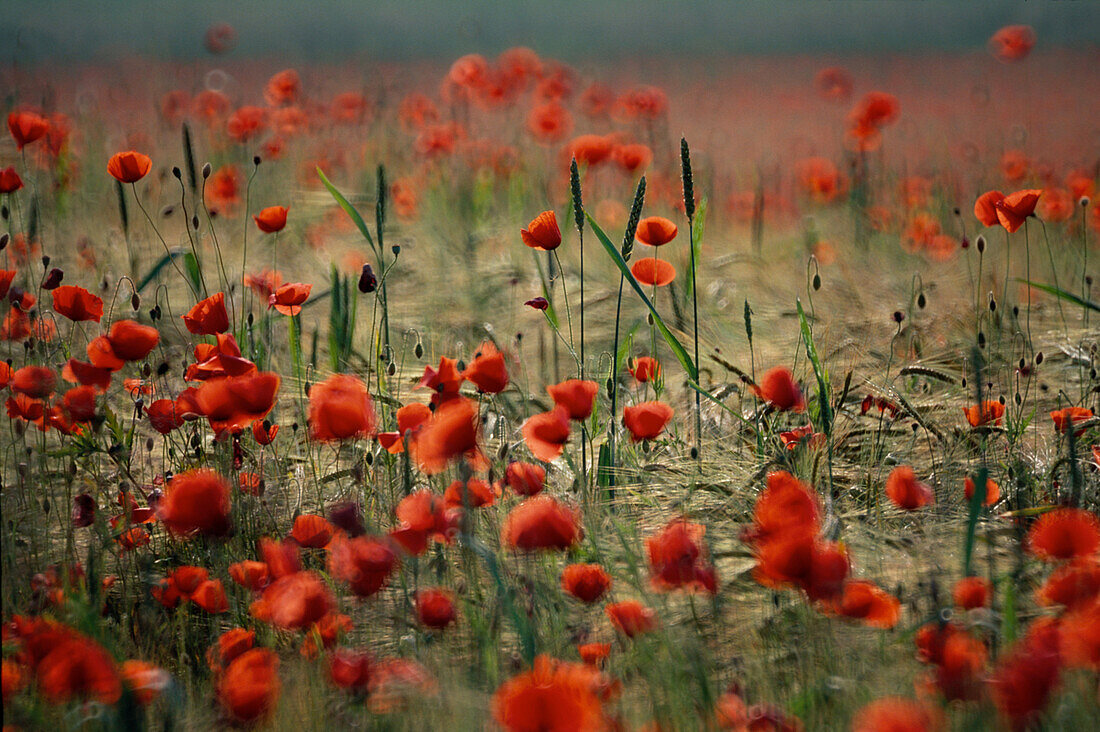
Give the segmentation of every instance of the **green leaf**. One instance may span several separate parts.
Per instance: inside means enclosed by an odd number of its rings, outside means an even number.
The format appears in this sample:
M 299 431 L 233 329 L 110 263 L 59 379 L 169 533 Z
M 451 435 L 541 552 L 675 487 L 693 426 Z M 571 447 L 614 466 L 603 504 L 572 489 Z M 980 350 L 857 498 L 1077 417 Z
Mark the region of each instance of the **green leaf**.
M 1028 280 L 1016 277 L 1017 281 L 1038 289 L 1047 293 L 1089 309 L 1100 312 L 1100 304 L 1084 299 L 1079 296 L 1051 285 L 1032 282 Z
M 817 352 L 805 313 L 800 299 L 796 299 L 796 306 L 803 340 L 805 344 L 807 356 L 813 367 L 818 386 L 818 395 L 823 429 L 827 436 L 831 436 L 832 426 L 832 414 L 829 396 L 829 385 L 827 372 L 824 367 Z
M 183 256 L 185 272 L 191 280 L 195 293 L 201 293 L 205 291 L 201 273 L 198 262 L 195 256 L 192 252 L 185 252 Z
M 691 243 L 696 270 L 698 272 L 701 260 L 701 247 L 705 226 L 705 222 L 707 211 L 708 200 L 705 196 L 700 202 L 697 207 L 692 227 L 692 239 Z M 690 300 L 693 294 L 694 278 L 689 278 L 685 289 L 686 293 L 686 300 Z
M 698 380 L 697 368 L 687 351 L 674 335 L 656 310 L 638 282 L 634 277 L 622 256 L 592 216 L 586 212 L 586 217 L 590 226 L 605 250 L 619 269 L 625 279 L 632 287 L 649 310 L 658 329 L 674 354 L 692 380 Z
M 184 250 L 178 248 L 172 250 L 164 255 L 154 264 L 150 270 L 139 282 L 137 286 L 138 292 L 142 292 L 161 272 L 166 267 L 175 259 L 184 255 Z
M 968 504 L 968 517 L 964 548 L 964 556 L 963 577 L 970 576 L 970 572 L 973 550 L 975 542 L 977 523 L 986 494 L 986 486 L 988 478 L 988 469 L 983 466 L 979 471 L 974 482 L 975 488 Z
M 348 215 L 375 252 L 378 256 L 378 250 L 367 226 L 361 215 L 328 179 L 319 166 L 315 169 L 321 181 L 338 204 Z

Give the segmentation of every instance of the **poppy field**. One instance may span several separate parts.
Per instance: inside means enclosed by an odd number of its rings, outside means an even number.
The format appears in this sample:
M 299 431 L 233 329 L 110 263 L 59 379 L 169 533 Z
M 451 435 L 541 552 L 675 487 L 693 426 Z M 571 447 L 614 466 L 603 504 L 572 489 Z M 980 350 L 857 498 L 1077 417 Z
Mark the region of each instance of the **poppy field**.
M 0 464 L 3 729 L 162 730 L 254 729 L 899 731 L 1089 729 L 1100 722 L 1100 214 L 1100 73 L 1095 48 L 1050 47 L 1029 25 L 989 26 L 987 42 L 955 54 L 748 57 L 728 62 L 569 63 L 524 46 L 437 62 L 294 63 L 234 56 L 235 27 L 211 25 L 198 60 L 5 66 L 0 174 Z

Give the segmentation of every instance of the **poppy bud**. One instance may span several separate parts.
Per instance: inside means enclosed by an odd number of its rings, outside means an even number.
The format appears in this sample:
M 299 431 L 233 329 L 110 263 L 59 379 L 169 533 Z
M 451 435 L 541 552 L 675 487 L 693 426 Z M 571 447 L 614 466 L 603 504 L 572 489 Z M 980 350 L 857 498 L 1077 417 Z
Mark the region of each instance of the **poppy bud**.
M 256 154 L 253 158 L 253 162 L 254 166 L 258 167 L 262 162 L 261 156 L 257 155 Z
M 970 245 L 970 241 L 968 237 L 964 235 L 961 239 L 960 243 L 961 249 L 967 249 Z
M 8 220 L 9 216 L 9 211 L 8 206 L 4 205 L 0 207 L 0 217 L 4 220 Z
M 171 216 L 174 212 L 174 205 L 168 205 L 162 209 L 160 214 L 162 218 L 167 218 Z
M 51 259 L 48 255 L 43 255 L 41 258 L 42 264 L 44 268 L 49 266 Z
M 1013 316 L 1018 318 L 1019 314 L 1019 307 L 1017 306 L 1013 306 Z
M 989 308 L 990 312 L 995 312 L 997 308 L 997 304 L 995 298 L 991 292 L 989 300 Z
M 984 253 L 986 246 L 986 241 L 983 235 L 979 235 L 975 241 L 975 245 L 979 253 Z
M 1089 207 L 1090 203 L 1090 198 L 1087 196 L 1082 196 L 1079 201 L 1079 205 L 1083 208 Z
M 391 248 L 391 252 L 396 256 L 400 254 L 401 249 L 400 245 L 399 245 L 394 244 Z
M 896 323 L 901 324 L 904 319 L 904 315 L 900 310 L 893 313 L 893 319 Z
M 546 298 L 540 297 L 536 297 L 525 302 L 525 305 L 537 310 L 543 311 L 548 310 L 549 304 Z
M 72 526 L 75 528 L 81 528 L 89 526 L 93 524 L 96 505 L 94 500 L 91 495 L 85 493 L 77 496 L 73 500 L 73 505 L 71 515 Z
M 1035 354 L 1035 363 L 1037 366 L 1042 364 L 1044 359 L 1044 355 L 1041 351 Z
M 202 170 L 202 176 L 204 180 L 208 179 L 212 172 L 212 165 L 208 162 L 203 165 Z
M 1022 403 L 1022 398 L 1019 392 L 1016 392 L 1014 396 L 1014 401 L 1017 406 L 1021 405 Z
M 375 291 L 377 287 L 377 280 L 369 263 L 364 263 L 358 284 L 358 288 L 361 293 L 370 293 Z
M 41 285 L 42 289 L 49 290 L 56 289 L 60 284 L 63 278 L 64 274 L 62 270 L 58 268 L 53 268 L 48 274 Z
M 247 325 L 251 328 L 253 325 L 254 321 L 254 317 L 252 313 L 249 313 L 247 317 Z
M 148 437 L 145 444 L 147 452 L 151 452 L 155 446 L 155 442 L 152 437 Z
M 819 274 L 815 273 L 812 282 L 812 286 L 815 291 L 819 290 L 821 286 L 821 278 Z
M 979 331 L 977 338 L 977 343 L 980 348 L 985 348 L 986 339 L 983 331 Z
M 391 376 L 395 375 L 396 371 L 396 366 L 394 362 L 390 361 L 387 367 L 387 375 Z
M 177 179 L 182 180 L 182 173 L 181 169 L 177 166 L 173 166 L 172 171 L 172 175 Z
M 606 382 L 606 390 L 609 398 L 612 398 L 614 394 L 614 384 L 612 379 L 608 378 Z
M 131 305 L 132 309 L 136 312 L 140 309 L 141 300 L 139 295 L 135 292 L 131 297 Z
M 959 217 L 961 213 L 960 208 L 956 207 L 953 210 L 953 214 L 957 217 L 958 215 Z
M 197 231 L 199 227 L 199 219 L 197 215 L 194 215 L 191 220 L 192 228 Z
M 0 235 L 0 251 L 3 251 L 6 247 L 9 241 L 10 237 L 8 233 L 3 233 L 5 234 Z M 5 214 L 5 220 L 7 217 Z
M 1093 279 L 1091 275 L 1086 275 L 1085 280 L 1086 284 L 1090 287 L 1091 287 L 1093 283 Z M 2 246 L 0 246 L 0 249 L 2 249 Z
M 924 309 L 927 303 L 926 298 L 923 292 L 918 295 L 917 304 L 920 309 Z
M 418 339 L 414 347 L 414 354 L 417 359 L 422 359 L 424 351 L 422 343 L 418 336 Z

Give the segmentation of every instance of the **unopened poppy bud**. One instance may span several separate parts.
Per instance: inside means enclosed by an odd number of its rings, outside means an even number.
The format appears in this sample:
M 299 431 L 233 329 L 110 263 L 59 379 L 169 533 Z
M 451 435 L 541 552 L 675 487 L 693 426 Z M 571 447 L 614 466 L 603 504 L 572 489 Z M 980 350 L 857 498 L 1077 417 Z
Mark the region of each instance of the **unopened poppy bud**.
M 1013 306 L 1012 310 L 1014 318 L 1019 316 L 1019 307 L 1017 306 Z
M 247 317 L 247 326 L 252 327 L 254 322 L 254 318 L 253 313 L 249 313 Z
M 968 237 L 964 235 L 960 241 L 960 245 L 962 249 L 968 249 L 970 245 L 970 241 Z
M 167 362 L 163 362 L 158 365 L 157 372 L 157 376 L 160 377 L 167 373 L 169 371 L 170 367 Z
M 819 290 L 821 286 L 821 278 L 819 274 L 815 273 L 812 280 L 812 286 L 815 291 Z
M 197 215 L 193 215 L 191 222 L 192 228 L 197 231 L 199 227 L 199 219 Z
M 373 454 L 368 452 L 364 455 L 364 460 L 368 466 L 373 465 Z
M 391 376 L 395 375 L 396 371 L 396 366 L 394 362 L 390 361 L 387 366 L 387 374 Z
M 370 293 L 375 291 L 377 287 L 377 280 L 369 263 L 364 263 L 358 283 L 358 288 L 361 293 Z
M 3 233 L 5 234 L 0 235 L 0 251 L 3 251 L 6 247 L 9 241 L 10 237 L 8 233 Z
M 976 248 L 980 253 L 984 253 L 986 246 L 986 241 L 983 235 L 979 235 L 976 239 L 975 244 Z
M 1022 398 L 1020 393 L 1016 392 L 1014 396 L 1014 401 L 1017 406 L 1021 405 L 1022 403 Z
M 202 170 L 202 176 L 204 180 L 208 179 L 212 172 L 212 165 L 208 162 L 203 165 Z
M 955 217 L 960 216 L 961 213 L 960 208 L 956 207 L 952 210 Z
M 905 316 L 900 310 L 893 312 L 893 320 L 899 324 L 903 322 Z
M 174 214 L 175 208 L 173 205 L 166 205 L 161 211 L 161 218 L 169 218 Z
M 1093 283 L 1093 279 L 1091 275 L 1086 275 L 1085 280 L 1087 286 L 1091 287 Z M 1 247 L 0 247 L 1 250 L 3 248 Z
M 988 306 L 991 312 L 995 312 L 997 308 L 997 304 L 994 295 L 990 294 Z
M 151 437 L 147 437 L 145 444 L 147 452 L 151 452 L 155 445 L 155 440 Z
M 609 398 L 612 398 L 614 394 L 614 384 L 612 379 L 608 378 L 605 384 L 607 393 Z
M 400 245 L 392 245 L 391 249 L 392 253 L 396 256 L 400 254 L 401 249 Z
M 8 220 L 9 216 L 9 211 L 8 206 L 4 205 L 0 207 L 0 217 L 4 220 Z
M 1041 351 L 1036 353 L 1035 358 L 1035 363 L 1037 366 L 1042 364 L 1044 359 L 1044 355 Z
M 986 339 L 983 331 L 979 331 L 977 337 L 977 341 L 979 348 L 985 348 Z
M 172 171 L 172 175 L 177 179 L 182 180 L 182 173 L 181 169 L 177 166 L 173 166 Z
M 138 311 L 140 308 L 141 300 L 139 295 L 135 292 L 131 297 L 131 306 L 134 311 Z
M 1079 205 L 1083 208 L 1090 206 L 1090 198 L 1087 196 L 1082 196 L 1079 201 Z
M 418 359 L 422 359 L 424 351 L 423 346 L 421 342 L 418 337 L 418 339 L 414 347 L 414 356 Z
M 655 322 L 653 318 L 652 313 L 648 313 L 647 316 L 647 324 L 651 326 L 655 324 L 653 323 Z
M 54 268 L 49 271 L 41 286 L 44 290 L 51 290 L 56 289 L 60 284 L 64 276 L 62 269 Z
M 51 260 L 51 258 L 47 255 L 42 255 L 41 260 L 43 267 L 48 267 Z
M 253 156 L 253 162 L 254 166 L 258 167 L 262 162 L 262 158 L 258 155 Z
M 920 309 L 924 309 L 927 303 L 925 295 L 922 291 L 918 296 L 917 304 Z

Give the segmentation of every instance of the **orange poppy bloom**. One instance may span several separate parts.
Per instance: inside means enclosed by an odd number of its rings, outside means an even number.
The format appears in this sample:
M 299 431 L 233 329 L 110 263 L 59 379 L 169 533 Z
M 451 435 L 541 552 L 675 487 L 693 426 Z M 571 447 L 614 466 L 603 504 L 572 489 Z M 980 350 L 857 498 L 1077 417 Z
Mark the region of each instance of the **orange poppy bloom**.
M 522 431 L 525 443 L 533 456 L 545 462 L 551 462 L 559 457 L 562 453 L 571 433 L 571 429 L 567 408 L 559 406 L 548 412 L 537 414 L 527 419 L 523 424 Z
M 38 691 L 51 703 L 63 703 L 75 698 L 91 700 L 110 705 L 118 701 L 122 691 L 120 675 L 113 660 L 103 647 L 94 641 L 66 628 L 64 634 L 55 639 L 36 666 L 37 684 Z
M 541 213 L 532 220 L 526 229 L 521 229 L 521 238 L 524 244 L 539 251 L 552 251 L 560 246 L 562 239 L 554 211 L 549 210 Z
M 996 503 L 1001 498 L 1001 491 L 999 485 L 991 479 L 987 479 L 985 496 L 983 500 L 983 505 L 988 507 Z M 964 494 L 967 501 L 969 501 L 973 495 L 975 489 L 975 485 L 971 477 L 967 476 L 964 481 Z
M 245 375 L 213 378 L 204 382 L 195 395 L 195 400 L 202 415 L 206 416 L 217 437 L 229 432 L 235 434 L 251 426 L 254 421 L 264 419 L 273 408 L 278 396 L 281 380 L 277 373 L 256 371 Z M 177 403 L 177 414 L 181 412 Z
M 1004 200 L 1004 194 L 997 190 L 991 190 L 979 196 L 975 203 L 974 210 L 975 217 L 986 227 L 996 226 L 999 222 L 997 214 L 997 204 Z
M 29 111 L 17 111 L 9 114 L 7 120 L 9 130 L 17 145 L 17 150 L 21 150 L 27 145 L 45 136 L 49 130 L 49 122 L 45 117 Z
M 631 273 L 640 284 L 657 287 L 669 285 L 676 277 L 676 269 L 670 262 L 653 257 L 638 259 L 631 267 Z
M 286 69 L 275 74 L 269 79 L 264 89 L 264 98 L 270 106 L 275 107 L 285 104 L 293 103 L 297 98 L 301 90 L 301 85 L 298 73 L 293 69 Z
M 672 418 L 674 411 L 671 406 L 659 401 L 651 401 L 624 408 L 622 420 L 623 424 L 631 434 L 632 441 L 637 442 L 656 438 L 663 432 L 665 427 Z
M 64 285 L 54 289 L 52 293 L 53 308 L 55 312 L 74 322 L 90 321 L 99 322 L 103 313 L 103 304 L 102 299 L 81 287 Z
M 599 672 L 586 665 L 561 661 L 540 655 L 535 661 L 533 668 L 506 681 L 497 689 L 492 701 L 493 718 L 507 732 L 530 732 L 536 730 L 598 730 L 606 728 L 609 721 L 604 712 Z
M 654 358 L 646 356 L 635 358 L 630 360 L 628 364 L 628 370 L 639 383 L 646 383 L 654 380 L 661 375 L 661 370 L 659 362 Z
M 760 380 L 759 385 L 753 387 L 754 393 L 761 399 L 773 407 L 782 411 L 792 410 L 798 412 L 805 411 L 805 399 L 790 370 L 785 367 L 777 366 L 766 372 Z
M 312 284 L 298 283 L 289 283 L 279 287 L 276 291 L 269 296 L 268 304 L 282 314 L 289 316 L 298 315 L 302 309 L 302 305 L 308 298 L 312 288 Z
M 501 543 L 510 548 L 530 551 L 544 549 L 565 550 L 577 544 L 583 536 L 579 511 L 545 494 L 527 499 L 513 509 L 505 519 L 501 532 Z
M 229 565 L 228 570 L 231 579 L 238 584 L 253 591 L 260 591 L 268 584 L 270 577 L 268 566 L 265 562 L 250 560 L 246 560 Z
M 509 463 L 505 471 L 505 482 L 517 495 L 527 497 L 536 495 L 542 491 L 545 485 L 545 469 L 540 466 L 530 463 L 516 461 Z
M 278 579 L 301 571 L 300 548 L 296 541 L 278 541 L 265 537 L 259 540 L 258 544 L 260 553 L 268 568 L 268 571 L 273 578 Z
M 148 156 L 134 151 L 118 152 L 111 157 L 108 163 L 108 172 L 121 183 L 134 183 L 144 177 L 150 172 L 152 161 Z
M 588 380 L 571 379 L 547 387 L 547 391 L 557 406 L 564 408 L 570 420 L 583 421 L 591 415 L 599 388 L 596 382 Z
M 573 124 L 571 115 L 562 105 L 555 101 L 549 101 L 533 108 L 527 118 L 527 128 L 531 135 L 539 142 L 545 144 L 551 144 L 562 140 L 571 131 Z
M 328 563 L 329 569 L 333 576 L 348 583 L 351 590 L 357 597 L 367 597 L 376 593 L 386 585 L 397 563 L 397 556 L 387 543 L 372 537 L 361 536 L 350 539 L 341 537 L 333 541 Z
M 5 194 L 11 194 L 23 188 L 23 182 L 13 165 L 0 171 L 0 193 Z
M 225 307 L 225 295 L 222 291 L 202 300 L 192 307 L 189 312 L 181 316 L 189 332 L 199 335 L 215 335 L 227 331 L 229 327 L 228 314 Z
M 1070 428 L 1071 424 L 1079 424 L 1090 419 L 1094 416 L 1092 409 L 1079 407 L 1068 407 L 1060 410 L 1052 411 L 1050 415 L 1058 432 L 1065 434 Z M 1080 435 L 1084 430 L 1076 430 L 1074 435 Z
M 766 488 L 757 501 L 754 510 L 752 525 L 741 532 L 741 541 L 758 547 L 774 538 L 795 534 L 804 534 L 811 537 L 816 535 L 820 527 L 820 510 L 813 490 L 786 471 L 776 471 L 768 475 Z
M 230 530 L 230 483 L 213 470 L 201 468 L 177 474 L 168 482 L 163 496 L 157 506 L 157 514 L 170 532 L 178 536 L 201 534 L 208 536 L 224 536 Z
M 72 383 L 95 386 L 101 390 L 106 390 L 110 383 L 113 371 L 109 368 L 100 368 L 71 358 L 62 369 L 62 378 Z
M 851 727 L 852 732 L 937 732 L 943 728 L 941 717 L 933 707 L 920 702 L 899 697 L 886 697 L 872 702 L 861 708 L 856 714 Z
M 611 585 L 611 578 L 599 564 L 570 564 L 564 568 L 561 578 L 561 585 L 564 591 L 581 601 L 588 604 L 598 601 L 609 589 Z
M 287 220 L 288 208 L 281 206 L 273 206 L 262 209 L 258 214 L 253 216 L 255 223 L 260 230 L 265 233 L 274 233 L 280 231 L 285 227 Z
M 178 413 L 176 402 L 170 399 L 158 399 L 149 404 L 145 411 L 154 429 L 162 435 L 166 435 L 183 425 L 183 420 Z
M 1058 625 L 1051 619 L 1040 619 L 1033 622 L 1024 638 L 1019 641 L 1006 653 L 1002 655 L 989 681 L 989 692 L 998 710 L 1015 731 L 1029 730 L 1038 721 L 1061 678 L 1062 662 L 1060 631 Z
M 827 606 L 830 611 L 841 616 L 859 620 L 870 627 L 885 629 L 894 628 L 900 617 L 900 601 L 871 582 L 862 580 L 848 580 L 844 585 L 841 597 Z
M 481 345 L 468 366 L 462 373 L 463 378 L 472 382 L 480 392 L 495 394 L 504 390 L 508 383 L 508 376 L 504 357 L 491 341 L 485 341 Z
M 590 643 L 578 646 L 577 650 L 583 662 L 587 665 L 595 667 L 600 666 L 605 659 L 609 657 L 611 648 L 611 644 L 607 643 Z
M 20 393 L 34 399 L 45 399 L 53 394 L 57 380 L 55 372 L 51 368 L 40 366 L 25 366 L 15 371 L 9 384 L 12 391 Z
M 1026 25 L 1011 25 L 1000 28 L 990 39 L 989 44 L 990 51 L 1000 60 L 1006 62 L 1020 61 L 1028 56 L 1035 44 L 1036 38 L 1034 30 Z
M 635 236 L 636 242 L 654 247 L 662 246 L 670 242 L 677 236 L 678 230 L 676 224 L 666 218 L 658 216 L 644 217 L 639 221 Z
M 473 467 L 485 468 L 485 460 L 478 446 L 478 417 L 476 405 L 468 399 L 456 397 L 439 404 L 432 417 L 419 431 L 415 444 L 415 458 L 420 469 L 427 474 L 434 474 L 444 470 L 452 460 L 465 456 Z
M 267 110 L 254 106 L 242 106 L 231 114 L 226 123 L 226 131 L 231 138 L 239 143 L 244 143 L 260 135 L 265 130 L 267 119 Z
M 624 635 L 630 638 L 649 632 L 655 629 L 657 625 L 656 612 L 635 600 L 627 600 L 605 606 L 605 613 L 615 628 Z
M 219 614 L 228 611 L 228 603 L 224 587 L 219 579 L 204 580 L 189 597 L 192 602 L 209 614 Z
M 335 533 L 335 527 L 322 516 L 307 514 L 302 514 L 295 519 L 290 536 L 301 546 L 305 548 L 325 548 L 331 541 Z
M 353 651 L 348 649 L 336 649 L 328 657 L 328 675 L 331 682 L 339 688 L 364 692 L 368 690 L 372 672 L 372 660 L 369 653 Z
M 1100 519 L 1090 511 L 1077 508 L 1059 508 L 1044 514 L 1031 526 L 1026 541 L 1026 549 L 1029 553 L 1046 561 L 1062 560 L 1093 555 L 1100 546 Z
M 456 621 L 457 615 L 453 594 L 447 590 L 436 588 L 420 590 L 416 595 L 416 607 L 418 619 L 422 625 L 434 629 L 441 630 Z
M 955 605 L 965 610 L 969 610 L 989 605 L 992 593 L 992 588 L 988 580 L 977 576 L 970 576 L 960 579 L 954 586 L 952 594 Z
M 1036 599 L 1041 606 L 1063 605 L 1070 609 L 1093 603 L 1100 594 L 1100 563 L 1093 557 L 1082 557 L 1062 564 L 1056 568 L 1036 593 Z
M 706 527 L 679 519 L 674 519 L 663 529 L 645 540 L 649 560 L 651 577 L 655 587 L 661 591 L 678 588 L 703 589 L 713 594 L 717 592 L 715 569 L 707 559 L 707 551 L 703 541 Z
M 932 488 L 926 484 L 918 481 L 912 468 L 908 466 L 899 466 L 892 471 L 886 482 L 886 493 L 893 503 L 903 510 L 914 510 L 935 503 L 935 498 Z
M 844 102 L 851 96 L 853 84 L 850 74 L 843 68 L 834 66 L 822 69 L 815 75 L 815 86 L 822 97 L 827 100 L 835 102 Z
M 206 657 L 208 665 L 213 671 L 219 672 L 231 662 L 254 646 L 255 638 L 255 632 L 241 628 L 233 628 L 221 634 L 216 643 L 207 650 Z
M 96 398 L 96 389 L 91 386 L 79 386 L 68 390 L 65 394 L 63 400 L 64 407 L 73 422 L 90 422 L 95 418 L 97 409 Z
M 584 164 L 590 167 L 601 164 L 610 158 L 613 150 L 613 139 L 601 135 L 587 134 L 576 137 L 569 142 L 566 148 L 573 158 L 580 164 Z
M 634 144 L 620 144 L 613 147 L 611 156 L 620 169 L 629 174 L 633 174 L 648 167 L 651 163 L 653 155 L 651 149 L 643 144 L 638 143 Z
M 1087 669 L 1094 671 L 1100 669 L 1100 603 L 1094 602 L 1066 613 L 1062 618 L 1060 626 L 1061 645 L 1063 656 L 1063 660 L 1068 667 Z
M 419 490 L 400 500 L 395 512 L 400 526 L 389 535 L 403 549 L 411 554 L 418 555 L 425 552 L 429 538 L 440 542 L 450 542 L 458 527 L 461 511 L 447 508 L 441 498 L 429 490 Z
M 485 481 L 474 477 L 465 482 L 458 480 L 452 482 L 444 492 L 444 504 L 450 508 L 476 508 L 493 505 L 496 497 L 492 487 Z
M 994 204 L 999 222 L 1009 233 L 1014 233 L 1022 226 L 1027 218 L 1034 215 L 1035 208 L 1043 192 L 1042 189 L 1025 189 L 1010 194 Z
M 241 654 L 229 664 L 218 686 L 218 694 L 221 704 L 232 718 L 242 722 L 253 722 L 270 716 L 278 702 L 281 691 L 281 685 L 278 675 L 278 659 L 272 650 L 261 648 L 253 648 Z
M 319 621 L 335 608 L 335 596 L 320 575 L 312 571 L 298 571 L 278 578 L 264 590 L 262 596 L 250 605 L 250 613 L 259 620 L 270 623 L 277 628 L 288 630 L 299 630 L 307 628 Z
M 806 158 L 799 162 L 796 170 L 799 184 L 802 190 L 816 203 L 828 203 L 833 201 L 844 193 L 848 182 L 832 161 L 821 157 Z
M 336 374 L 325 381 L 312 386 L 309 395 L 309 426 L 311 439 L 323 442 L 330 442 L 361 438 L 368 438 L 375 433 L 376 419 L 370 395 L 365 384 L 353 376 L 342 374 Z
M 991 425 L 995 426 L 1000 424 L 1006 407 L 999 401 L 994 400 L 992 401 L 985 401 L 981 404 L 962 408 L 967 420 L 972 427 Z

